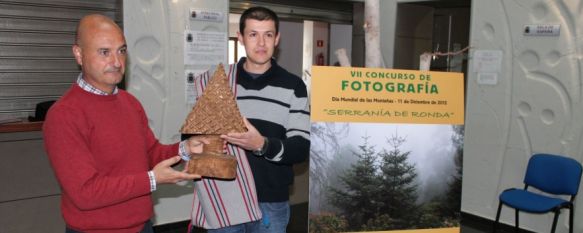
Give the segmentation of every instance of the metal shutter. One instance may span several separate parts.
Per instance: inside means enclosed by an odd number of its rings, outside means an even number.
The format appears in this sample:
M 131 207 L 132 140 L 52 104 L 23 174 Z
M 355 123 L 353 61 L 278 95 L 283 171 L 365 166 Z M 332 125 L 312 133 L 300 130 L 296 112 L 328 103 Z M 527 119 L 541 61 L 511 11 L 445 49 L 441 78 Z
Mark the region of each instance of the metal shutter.
M 45 101 L 58 99 L 70 86 L 75 80 L 80 70 L 72 54 L 71 49 L 77 24 L 80 18 L 87 14 L 98 13 L 106 15 L 112 18 L 121 25 L 123 19 L 122 12 L 122 0 L 102 0 L 98 1 L 84 0 L 0 0 L 0 120 L 7 118 L 25 118 L 34 114 L 34 110 L 37 103 Z

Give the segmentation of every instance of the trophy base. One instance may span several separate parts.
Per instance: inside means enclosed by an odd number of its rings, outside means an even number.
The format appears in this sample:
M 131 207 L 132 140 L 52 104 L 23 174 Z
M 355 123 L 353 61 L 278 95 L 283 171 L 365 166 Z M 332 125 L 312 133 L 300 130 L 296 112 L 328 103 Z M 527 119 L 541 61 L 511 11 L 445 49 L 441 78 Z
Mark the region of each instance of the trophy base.
M 198 155 L 192 156 L 188 164 L 188 168 L 187 172 L 191 174 L 197 174 L 206 177 L 224 179 L 233 179 L 236 177 L 237 161 L 235 157 L 230 155 L 215 153 L 204 152 Z

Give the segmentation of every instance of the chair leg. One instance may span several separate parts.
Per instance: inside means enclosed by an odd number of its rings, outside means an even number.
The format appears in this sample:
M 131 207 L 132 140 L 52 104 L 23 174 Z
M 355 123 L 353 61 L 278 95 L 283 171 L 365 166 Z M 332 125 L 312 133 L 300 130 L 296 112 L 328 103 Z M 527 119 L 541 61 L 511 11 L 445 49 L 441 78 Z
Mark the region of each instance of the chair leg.
M 495 221 L 493 225 L 493 233 L 496 233 L 500 215 L 502 206 L 502 204 L 500 201 L 497 211 L 497 213 Z
M 573 228 L 574 214 L 574 210 L 573 205 L 571 205 L 568 207 L 569 213 L 569 233 L 573 233 Z
M 517 233 L 521 232 L 519 230 L 519 210 L 517 209 L 515 209 L 515 232 Z
M 554 211 L 555 213 L 552 226 L 551 233 L 555 233 L 557 223 L 559 214 L 560 214 L 560 209 L 558 209 Z

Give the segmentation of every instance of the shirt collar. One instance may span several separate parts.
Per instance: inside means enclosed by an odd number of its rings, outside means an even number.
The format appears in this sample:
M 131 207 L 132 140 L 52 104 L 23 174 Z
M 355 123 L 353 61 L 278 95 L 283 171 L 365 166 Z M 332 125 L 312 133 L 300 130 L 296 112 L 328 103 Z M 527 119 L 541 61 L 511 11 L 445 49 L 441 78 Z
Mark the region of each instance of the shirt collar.
M 91 93 L 99 95 L 110 95 L 109 93 L 103 91 L 96 88 L 87 82 L 83 79 L 83 75 L 81 72 L 78 76 L 77 81 L 78 86 L 82 88 L 84 90 Z M 118 93 L 118 89 L 119 88 L 115 87 L 111 95 L 113 95 L 117 94 Z

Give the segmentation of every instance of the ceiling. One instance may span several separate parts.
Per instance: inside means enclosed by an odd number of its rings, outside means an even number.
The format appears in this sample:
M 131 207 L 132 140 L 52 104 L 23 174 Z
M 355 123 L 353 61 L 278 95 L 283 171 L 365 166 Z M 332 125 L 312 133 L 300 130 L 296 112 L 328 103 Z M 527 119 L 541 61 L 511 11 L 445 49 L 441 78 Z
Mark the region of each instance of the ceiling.
M 230 13 L 241 13 L 246 9 L 252 6 L 265 6 L 275 11 L 281 19 L 292 20 L 310 20 L 323 21 L 333 23 L 351 24 L 353 19 L 353 14 L 354 4 L 363 4 L 365 0 L 250 0 L 230 0 Z M 435 8 L 449 8 L 470 7 L 472 0 L 393 0 L 399 3 L 420 5 L 429 6 Z M 382 2 L 387 0 L 378 0 Z

